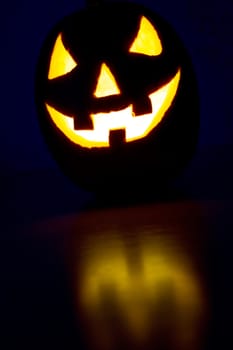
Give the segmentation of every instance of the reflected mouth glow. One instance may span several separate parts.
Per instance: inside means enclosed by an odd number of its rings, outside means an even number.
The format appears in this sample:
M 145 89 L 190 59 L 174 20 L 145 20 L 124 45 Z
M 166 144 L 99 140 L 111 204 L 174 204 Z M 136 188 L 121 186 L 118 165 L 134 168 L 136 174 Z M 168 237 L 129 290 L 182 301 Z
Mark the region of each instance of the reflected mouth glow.
M 110 130 L 125 129 L 126 133 L 126 142 L 137 140 L 146 137 L 161 121 L 170 107 L 176 95 L 180 79 L 181 73 L 179 69 L 174 77 L 166 84 L 159 89 L 149 95 L 152 105 L 152 113 L 134 117 L 133 114 L 133 108 L 132 104 L 123 110 L 106 113 L 90 114 L 93 124 L 93 129 L 89 130 L 75 130 L 73 117 L 67 116 L 59 112 L 48 104 L 45 105 L 54 123 L 63 133 L 69 140 L 83 147 L 91 148 L 96 147 L 109 147 L 109 134 Z
M 82 243 L 82 261 L 77 260 L 75 280 L 77 291 L 77 303 L 86 320 L 86 325 L 95 337 L 95 343 L 108 341 L 115 343 L 117 338 L 124 334 L 124 340 L 129 339 L 134 344 L 147 344 L 150 340 L 154 343 L 157 339 L 163 339 L 165 344 L 178 344 L 178 346 L 167 346 L 166 349 L 198 349 L 193 345 L 198 337 L 201 323 L 204 316 L 205 305 L 203 290 L 198 276 L 192 263 L 180 245 L 176 245 L 176 241 L 172 236 L 163 238 L 146 230 L 142 231 L 144 236 L 123 235 L 125 232 L 121 225 L 121 233 L 101 230 L 101 235 L 88 236 Z M 112 349 L 112 347 L 101 346 L 97 349 Z M 135 346 L 125 348 L 135 349 Z M 142 347 L 147 349 L 152 347 Z

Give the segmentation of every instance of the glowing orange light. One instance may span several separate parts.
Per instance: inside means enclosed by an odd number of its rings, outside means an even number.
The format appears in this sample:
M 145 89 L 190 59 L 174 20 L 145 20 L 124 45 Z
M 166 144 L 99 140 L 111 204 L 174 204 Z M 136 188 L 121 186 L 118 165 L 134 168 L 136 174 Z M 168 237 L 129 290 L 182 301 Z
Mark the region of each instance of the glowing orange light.
M 116 306 L 111 312 L 119 312 L 121 326 L 139 342 L 148 337 L 152 326 L 156 332 L 156 326 L 161 322 L 159 310 L 167 310 L 166 305 L 172 309 L 175 314 L 164 314 L 165 320 L 174 327 L 174 336 L 181 337 L 179 341 L 186 344 L 196 336 L 199 321 L 203 311 L 203 297 L 200 285 L 184 256 L 178 255 L 174 248 L 160 242 L 160 238 L 145 240 L 141 242 L 139 255 L 135 255 L 129 268 L 129 260 L 128 255 L 132 256 L 134 249 L 130 246 L 127 250 L 124 242 L 116 235 L 110 235 L 103 238 L 91 241 L 87 244 L 85 257 L 82 266 L 81 280 L 79 282 L 80 290 L 79 294 L 82 307 L 92 320 L 103 320 L 108 313 L 111 303 Z M 106 295 L 108 295 L 106 304 L 105 301 Z
M 75 130 L 73 118 L 62 114 L 52 107 L 47 104 L 45 104 L 51 117 L 56 126 L 73 142 L 87 148 L 98 147 L 109 147 L 109 131 L 116 129 L 126 129 L 126 141 L 128 142 L 142 138 L 148 135 L 150 131 L 158 125 L 171 105 L 177 91 L 181 74 L 179 69 L 178 71 L 172 80 L 158 90 L 149 95 L 152 105 L 152 113 L 147 114 L 135 117 L 133 115 L 133 107 L 132 105 L 122 110 L 116 112 L 92 114 L 91 117 L 93 122 L 94 128 L 93 130 Z M 107 77 L 111 80 L 112 74 Z M 109 70 L 105 70 L 105 74 L 107 74 Z M 104 86 L 102 91 L 105 90 Z
M 140 23 L 140 26 L 138 34 L 130 48 L 129 52 L 139 53 L 152 56 L 156 56 L 161 54 L 162 52 L 162 45 L 159 37 L 155 29 L 152 24 L 148 21 L 148 19 L 143 16 Z
M 77 64 L 66 49 L 65 48 L 62 42 L 61 33 L 57 38 L 55 43 L 51 57 L 51 60 L 49 69 L 48 78 L 51 79 L 64 75 L 71 71 L 73 68 L 77 66 Z
M 104 97 L 106 96 L 120 94 L 120 91 L 118 87 L 114 77 L 109 68 L 104 62 L 101 67 L 101 69 L 97 85 L 96 90 L 94 94 L 94 96 L 99 97 Z
M 109 147 L 109 134 L 111 130 L 124 129 L 126 136 L 126 142 L 134 141 L 146 137 L 161 121 L 170 107 L 176 95 L 180 79 L 181 72 L 179 68 L 174 77 L 166 84 L 149 95 L 152 106 L 152 112 L 135 117 L 133 115 L 133 106 L 130 105 L 122 110 L 105 113 L 90 114 L 93 124 L 93 129 L 87 130 L 75 130 L 73 117 L 61 113 L 48 104 L 45 105 L 56 127 L 61 130 L 68 139 L 78 145 L 88 148 Z M 158 35 L 155 29 L 146 17 L 142 16 L 140 24 L 140 27 L 136 37 L 130 49 L 130 52 L 135 52 L 153 56 L 158 55 L 162 52 L 162 46 Z M 62 43 L 61 35 L 59 35 L 55 43 L 51 59 L 49 71 L 49 80 L 67 73 L 73 69 L 77 64 L 64 47 Z M 121 94 L 115 78 L 110 69 L 105 63 L 102 63 L 94 95 L 95 98 Z

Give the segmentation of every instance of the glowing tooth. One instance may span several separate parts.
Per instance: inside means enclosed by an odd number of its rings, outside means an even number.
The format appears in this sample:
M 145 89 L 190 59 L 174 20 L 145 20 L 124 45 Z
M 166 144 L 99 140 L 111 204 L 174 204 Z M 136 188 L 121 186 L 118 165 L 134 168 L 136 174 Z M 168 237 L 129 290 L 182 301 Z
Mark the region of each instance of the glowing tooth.
M 92 114 L 91 117 L 93 122 L 94 128 L 93 130 L 74 130 L 72 117 L 64 115 L 46 103 L 46 107 L 54 123 L 66 136 L 70 140 L 75 143 L 87 148 L 98 147 L 109 147 L 109 131 L 117 129 L 126 129 L 126 141 L 128 142 L 140 139 L 146 137 L 161 121 L 170 107 L 175 97 L 177 92 L 181 74 L 180 68 L 175 76 L 166 84 L 158 90 L 149 95 L 152 103 L 152 113 L 140 116 L 133 117 L 133 110 L 132 104 L 123 110 L 107 113 L 102 113 Z

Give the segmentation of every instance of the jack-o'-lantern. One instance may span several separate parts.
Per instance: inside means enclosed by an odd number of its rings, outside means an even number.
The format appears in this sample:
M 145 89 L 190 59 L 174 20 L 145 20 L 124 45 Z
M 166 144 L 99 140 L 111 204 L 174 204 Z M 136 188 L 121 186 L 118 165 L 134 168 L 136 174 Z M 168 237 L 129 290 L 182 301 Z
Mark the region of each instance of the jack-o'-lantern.
M 88 188 L 120 189 L 130 187 L 144 190 L 145 186 L 156 187 L 179 171 L 184 165 L 192 153 L 196 142 L 198 125 L 198 109 L 196 85 L 191 63 L 186 51 L 177 36 L 167 23 L 157 15 L 139 5 L 128 3 L 111 3 L 88 8 L 67 17 L 58 24 L 48 37 L 41 52 L 36 76 L 36 96 L 40 122 L 47 142 L 55 158 L 63 170 L 75 180 Z

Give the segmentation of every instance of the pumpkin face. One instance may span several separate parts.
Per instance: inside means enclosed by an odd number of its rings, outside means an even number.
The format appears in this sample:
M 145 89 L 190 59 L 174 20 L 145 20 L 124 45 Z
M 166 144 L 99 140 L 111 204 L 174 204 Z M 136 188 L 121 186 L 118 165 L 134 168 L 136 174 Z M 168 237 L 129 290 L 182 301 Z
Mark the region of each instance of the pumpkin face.
M 196 87 L 190 62 L 184 49 L 176 35 L 162 19 L 139 5 L 123 4 L 107 4 L 78 12 L 66 18 L 52 31 L 43 48 L 39 62 L 36 83 L 36 94 L 41 126 L 47 141 L 55 157 L 65 172 L 75 179 L 89 187 L 97 187 L 116 180 L 126 186 L 132 181 L 132 176 L 141 179 L 147 174 L 149 183 L 151 178 L 157 179 L 168 178 L 175 173 L 185 163 L 192 152 L 196 141 L 198 121 Z
M 101 62 L 98 57 L 91 63 L 95 68 L 89 67 L 94 70 L 92 80 L 94 83 L 83 100 L 89 99 L 88 106 L 94 105 L 92 109 L 87 107 L 86 122 L 83 115 L 81 109 L 82 102 L 80 102 L 80 112 L 75 112 L 71 105 L 67 106 L 66 115 L 60 111 L 65 111 L 63 103 L 57 102 L 56 97 L 51 99 L 51 105 L 46 102 L 46 107 L 53 122 L 64 134 L 69 140 L 81 146 L 91 148 L 98 147 L 110 147 L 110 132 L 116 130 L 123 130 L 121 135 L 125 135 L 125 142 L 133 141 L 147 136 L 158 124 L 166 113 L 172 102 L 176 94 L 180 78 L 180 70 L 178 67 L 174 77 L 169 78 L 172 72 L 169 72 L 166 84 L 157 90 L 153 91 L 153 82 L 150 89 L 148 87 L 148 77 L 144 88 L 141 80 L 137 90 L 144 95 L 143 102 L 138 102 L 136 98 L 140 98 L 134 86 L 129 89 L 124 88 L 124 82 L 119 79 L 119 85 L 110 68 L 105 62 Z M 162 54 L 162 47 L 161 42 L 155 29 L 146 17 L 142 16 L 139 22 L 139 28 L 137 34 L 128 50 L 129 52 L 139 55 L 134 55 L 135 62 L 144 56 L 148 56 L 152 59 Z M 52 52 L 48 75 L 49 80 L 64 76 L 72 71 L 69 77 L 63 78 L 64 82 L 60 89 L 64 89 L 66 79 L 75 79 L 75 69 L 77 66 L 77 75 L 87 59 L 86 57 L 80 64 L 78 59 L 74 60 L 71 55 L 65 48 L 63 43 L 61 33 L 57 38 Z M 137 108 L 140 109 L 140 103 L 145 110 L 145 115 L 139 111 L 136 119 Z M 131 82 L 137 81 L 136 77 L 130 76 L 125 79 Z M 108 63 L 114 67 L 115 58 Z M 80 89 L 79 85 L 80 83 L 77 77 L 77 90 Z M 98 33 L 96 40 L 104 34 Z M 122 54 L 128 55 L 127 50 Z M 163 79 L 168 73 L 165 72 Z M 57 109 L 50 105 L 57 106 Z M 109 103 L 109 108 L 105 108 Z M 73 122 L 75 117 L 76 123 Z

